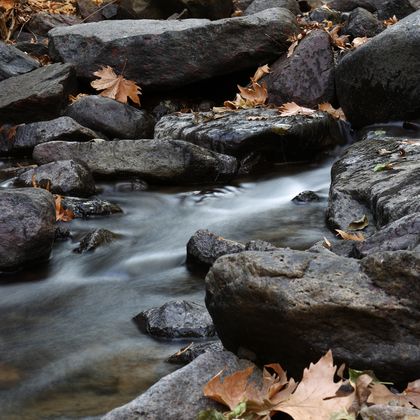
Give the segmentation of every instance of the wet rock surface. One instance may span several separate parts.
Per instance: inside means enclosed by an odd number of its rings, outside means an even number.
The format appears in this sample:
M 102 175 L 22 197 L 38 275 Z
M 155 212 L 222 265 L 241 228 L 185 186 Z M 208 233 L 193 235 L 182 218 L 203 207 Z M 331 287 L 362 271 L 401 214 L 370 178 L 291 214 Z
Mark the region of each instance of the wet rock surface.
M 1 81 L 10 77 L 19 75 L 27 73 L 39 67 L 39 63 L 35 60 L 15 47 L 4 43 L 0 41 L 0 81 Z
M 31 263 L 38 263 L 48 259 L 53 245 L 55 229 L 55 215 L 54 198 L 47 190 L 29 188 L 14 190 L 0 190 L 0 270 L 19 269 Z
M 56 27 L 63 26 L 69 26 L 81 23 L 81 19 L 75 16 L 69 15 L 58 14 L 54 14 L 43 12 L 39 12 L 33 16 L 27 25 L 27 29 L 33 33 L 39 35 L 43 36 L 47 36 L 48 32 L 52 29 Z
M 45 143 L 35 147 L 33 157 L 39 163 L 45 163 L 55 160 L 73 159 L 82 161 L 87 165 L 94 175 L 111 176 L 137 176 L 147 181 L 156 182 L 196 184 L 202 182 L 219 182 L 233 177 L 237 170 L 237 163 L 235 158 L 225 155 L 215 153 L 186 142 L 178 140 L 124 140 L 109 142 L 101 140 L 84 143 L 56 142 Z
M 172 355 L 168 359 L 168 363 L 181 364 L 185 364 L 189 363 L 195 359 L 202 354 L 209 352 L 215 352 L 224 351 L 224 348 L 220 340 L 212 340 L 214 341 L 200 342 L 193 342 L 179 350 L 178 352 Z
M 139 329 L 155 337 L 170 338 L 180 338 L 193 337 L 197 338 L 204 337 L 211 337 L 216 334 L 212 319 L 203 305 L 194 302 L 182 300 L 184 301 L 172 301 L 167 303 L 160 307 L 152 308 L 142 312 L 133 318 Z
M 91 252 L 98 248 L 106 245 L 112 242 L 117 238 L 116 234 L 106 229 L 95 229 L 84 236 L 79 243 L 78 247 L 73 250 L 73 252 L 80 254 L 87 252 Z
M 342 32 L 349 35 L 354 38 L 359 37 L 373 37 L 381 32 L 385 29 L 385 25 L 380 21 L 371 13 L 365 9 L 361 8 L 356 8 L 351 12 L 345 25 Z
M 122 213 L 122 209 L 116 204 L 108 201 L 95 198 L 85 199 L 87 198 L 71 197 L 67 196 L 62 198 L 61 204 L 64 209 L 71 210 L 76 218 L 85 218 L 95 216 L 109 216 L 107 215 Z
M 318 202 L 320 199 L 319 195 L 312 191 L 303 191 L 293 198 L 292 201 L 297 204 L 303 204 L 313 202 Z
M 74 64 L 79 76 L 92 78 L 92 73 L 105 63 L 120 71 L 124 65 L 124 58 L 119 54 L 110 54 L 109 51 L 119 51 L 123 49 L 130 58 L 126 63 L 124 73 L 126 78 L 139 82 L 142 87 L 161 89 L 174 87 L 251 67 L 274 58 L 288 48 L 287 38 L 298 31 L 294 16 L 289 10 L 279 8 L 269 10 L 250 16 L 214 21 L 190 19 L 177 21 L 127 20 L 122 25 L 120 21 L 108 21 L 74 26 L 67 28 L 55 28 L 49 32 L 50 42 L 50 52 L 55 59 Z M 231 36 L 232 33 L 242 33 L 241 37 Z M 153 57 L 153 65 L 146 57 Z

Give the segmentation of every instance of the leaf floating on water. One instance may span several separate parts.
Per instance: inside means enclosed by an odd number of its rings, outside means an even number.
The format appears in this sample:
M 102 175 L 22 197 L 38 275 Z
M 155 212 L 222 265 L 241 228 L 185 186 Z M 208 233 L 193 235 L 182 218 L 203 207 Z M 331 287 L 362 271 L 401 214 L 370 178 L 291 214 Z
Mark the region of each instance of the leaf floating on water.
M 294 102 L 288 102 L 290 103 L 285 103 L 279 107 L 279 112 L 281 116 L 286 116 L 305 115 L 311 115 L 317 111 L 315 110 L 300 106 Z
M 339 229 L 335 229 L 335 230 L 341 238 L 345 240 L 360 241 L 364 241 L 365 239 L 364 235 L 363 234 L 359 232 L 353 233 L 348 233 L 344 231 Z
M 351 230 L 362 230 L 369 225 L 368 219 L 366 215 L 363 215 L 360 219 L 352 221 L 348 226 L 348 229 Z
M 394 169 L 394 163 L 389 162 L 387 163 L 382 164 L 378 164 L 374 167 L 373 171 L 375 172 L 379 172 L 383 171 L 392 170 Z

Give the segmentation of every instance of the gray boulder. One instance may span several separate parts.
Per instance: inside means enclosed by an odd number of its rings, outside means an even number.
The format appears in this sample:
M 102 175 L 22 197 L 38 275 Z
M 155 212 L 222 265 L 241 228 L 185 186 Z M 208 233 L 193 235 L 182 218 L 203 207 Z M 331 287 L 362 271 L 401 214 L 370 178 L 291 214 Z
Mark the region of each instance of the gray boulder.
M 407 251 L 390 252 L 378 254 L 361 261 L 338 256 L 327 251 L 320 253 L 280 249 L 268 252 L 244 252 L 221 257 L 215 263 L 206 277 L 206 304 L 215 324 L 218 335 L 227 349 L 237 353 L 246 353 L 262 363 L 281 361 L 287 365 L 288 372 L 293 376 L 301 374 L 303 368 L 332 348 L 336 363 L 344 362 L 356 369 L 373 369 L 378 376 L 397 382 L 405 382 L 416 379 L 420 358 L 418 343 L 420 333 L 417 327 L 420 320 L 420 289 L 418 281 L 420 270 L 420 254 Z
M 72 104 L 65 110 L 65 114 L 77 121 L 81 125 L 100 132 L 111 138 L 135 139 L 153 137 L 154 119 L 145 111 L 109 98 L 93 95 L 89 95 L 81 98 Z
M 364 215 L 368 216 L 369 224 L 366 230 L 368 235 L 374 233 L 376 228 L 382 227 L 411 213 L 420 212 L 420 203 L 418 199 L 420 195 L 420 149 L 418 144 L 404 144 L 400 138 L 381 137 L 381 142 L 375 138 L 361 141 L 351 146 L 333 166 L 331 171 L 332 179 L 329 195 L 329 202 L 327 210 L 327 223 L 333 229 L 337 228 L 346 230 L 351 222 L 358 220 Z M 375 172 L 375 166 L 392 162 L 395 169 Z M 393 153 L 384 155 L 378 154 L 381 148 Z M 405 156 L 401 157 L 398 151 L 401 147 L 405 152 Z
M 51 64 L 32 71 L 25 74 L 9 78 L 0 82 L 0 122 L 18 123 L 47 120 L 59 116 L 62 109 L 67 102 L 68 95 L 74 90 L 76 82 L 75 74 L 71 65 L 67 64 Z
M 53 244 L 55 232 L 55 210 L 54 199 L 51 193 L 43 189 L 27 188 L 29 189 L 5 190 L 0 190 L 0 270 L 19 269 L 28 264 L 41 262 L 49 257 Z
M 122 213 L 122 209 L 116 204 L 108 201 L 95 198 L 85 199 L 87 198 L 71 197 L 67 196 L 62 198 L 61 204 L 64 210 L 65 209 L 71 210 L 76 218 L 85 218 L 93 216 L 107 216 L 113 214 Z
M 230 352 L 222 352 L 207 352 L 202 355 L 186 366 L 166 376 L 160 380 L 143 394 L 124 406 L 114 409 L 101 419 L 106 420 L 136 419 L 149 420 L 167 419 L 169 412 L 171 418 L 179 420 L 196 420 L 199 411 L 216 408 L 223 411 L 225 407 L 203 396 L 202 388 L 211 378 L 224 369 L 224 375 L 229 375 L 237 371 L 253 366 L 249 361 L 239 359 Z
M 4 42 L 0 42 L 0 81 L 1 81 L 10 77 L 19 75 L 27 73 L 39 67 L 39 63 L 35 60 L 29 56 L 13 46 L 5 44 Z
M 92 79 L 92 73 L 105 63 L 118 71 L 124 70 L 125 77 L 137 82 L 143 87 L 161 89 L 176 87 L 258 65 L 274 58 L 286 50 L 288 46 L 287 37 L 299 31 L 294 16 L 287 9 L 271 9 L 249 16 L 212 21 L 195 19 L 162 21 L 152 20 L 140 20 L 108 21 L 78 25 L 66 28 L 55 28 L 49 32 L 50 42 L 50 53 L 55 60 L 75 64 L 78 76 Z M 118 52 L 110 55 L 109 50 Z
M 365 9 L 361 8 L 355 8 L 350 14 L 346 23 L 341 33 L 349 35 L 354 38 L 359 37 L 374 37 L 385 29 L 385 25 L 380 21 L 371 13 Z
M 299 14 L 300 10 L 298 4 L 296 0 L 253 0 L 251 4 L 244 10 L 244 15 L 248 15 L 257 13 L 267 9 L 274 8 L 285 8 L 291 11 L 295 15 Z
M 94 175 L 109 176 L 137 176 L 148 181 L 155 182 L 197 184 L 203 182 L 221 182 L 231 178 L 237 173 L 237 160 L 230 156 L 219 154 L 180 140 L 161 140 L 124 140 L 109 142 L 102 140 L 96 140 L 84 143 L 70 142 L 52 142 L 41 144 L 35 147 L 33 157 L 37 162 L 42 164 L 57 160 L 73 159 L 82 161 L 87 165 Z
M 420 11 L 417 11 L 384 31 L 365 44 L 348 54 L 341 60 L 336 68 L 336 88 L 339 102 L 351 124 L 357 128 L 374 123 L 413 118 L 418 118 L 420 114 L 420 87 L 418 73 L 420 62 Z
M 80 254 L 93 251 L 99 247 L 108 244 L 112 242 L 116 239 L 117 235 L 110 231 L 106 229 L 94 229 L 83 237 L 80 241 L 78 246 L 72 251 Z
M 42 188 L 48 188 L 53 194 L 70 195 L 85 197 L 95 194 L 95 184 L 91 173 L 85 165 L 72 160 L 60 160 L 52 162 L 27 171 L 17 177 L 13 184 L 17 187 L 30 187 L 34 182 Z
M 316 108 L 318 104 L 325 102 L 333 102 L 335 97 L 334 76 L 334 59 L 329 36 L 324 30 L 314 30 L 305 37 L 299 44 L 293 54 L 289 57 L 283 56 L 271 65 L 271 72 L 263 79 L 267 84 L 269 95 L 268 102 L 280 105 L 287 102 L 295 102 L 299 105 Z
M 218 152 L 236 156 L 245 156 L 251 153 L 259 152 L 267 154 L 270 159 L 280 161 L 290 161 L 311 158 L 317 153 L 332 147 L 342 142 L 337 122 L 326 113 L 318 112 L 310 116 L 303 116 L 281 117 L 277 110 L 271 109 L 256 108 L 221 114 L 206 113 L 196 114 L 169 115 L 161 118 L 155 128 L 155 138 L 178 138 Z
M 416 9 L 411 5 L 409 0 L 370 0 L 375 6 L 377 10 L 378 18 L 381 19 L 386 19 L 390 18 L 395 15 L 399 19 L 404 18 L 415 11 Z
M 151 308 L 136 315 L 133 319 L 140 330 L 153 336 L 165 338 L 184 338 L 191 337 L 198 338 L 215 336 L 215 329 L 211 318 L 204 306 L 195 302 L 182 300 L 168 302 L 160 307 Z

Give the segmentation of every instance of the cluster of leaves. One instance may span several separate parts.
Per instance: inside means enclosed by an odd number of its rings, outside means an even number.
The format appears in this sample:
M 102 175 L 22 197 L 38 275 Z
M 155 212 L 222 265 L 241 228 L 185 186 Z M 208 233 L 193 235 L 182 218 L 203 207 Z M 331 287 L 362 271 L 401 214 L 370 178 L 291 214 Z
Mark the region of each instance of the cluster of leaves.
M 285 371 L 277 364 L 265 365 L 260 383 L 252 382 L 250 378 L 253 372 L 252 367 L 236 372 L 222 380 L 222 371 L 212 378 L 204 387 L 204 395 L 228 407 L 229 411 L 222 413 L 215 410 L 208 410 L 199 413 L 198 420 L 269 420 L 278 412 L 286 413 L 295 420 L 321 419 L 354 420 L 362 407 L 366 405 L 391 403 L 407 407 L 420 408 L 420 380 L 409 383 L 405 391 L 400 394 L 393 393 L 369 371 L 358 371 L 349 369 L 349 379 L 343 378 L 344 366 L 337 369 L 333 364 L 332 352 L 328 351 L 317 363 L 312 364 L 304 370 L 301 382 L 297 383 L 292 378 L 288 379 Z M 338 382 L 334 381 L 335 374 L 339 377 Z

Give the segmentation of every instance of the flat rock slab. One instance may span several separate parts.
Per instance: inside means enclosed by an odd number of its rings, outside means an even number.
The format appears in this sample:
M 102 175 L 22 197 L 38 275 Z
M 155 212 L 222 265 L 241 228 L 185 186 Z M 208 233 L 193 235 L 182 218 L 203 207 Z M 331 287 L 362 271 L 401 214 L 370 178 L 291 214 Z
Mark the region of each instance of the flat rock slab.
M 332 349 L 336 363 L 344 362 L 355 369 L 373 369 L 378 376 L 386 377 L 392 381 L 405 383 L 417 378 L 420 361 L 420 350 L 418 346 L 420 314 L 420 289 L 418 281 L 420 270 L 420 254 L 408 251 L 386 252 L 367 257 L 362 261 L 338 256 L 330 252 L 320 253 L 280 249 L 276 251 L 260 252 L 244 252 L 221 257 L 214 264 L 206 278 L 206 304 L 215 324 L 217 332 L 224 346 L 230 351 L 251 354 L 259 361 L 265 363 L 279 362 L 286 366 L 292 376 L 299 376 L 305 366 L 321 357 L 328 349 Z
M 197 184 L 203 182 L 220 182 L 232 178 L 237 172 L 237 162 L 235 158 L 206 150 L 190 143 L 178 140 L 161 140 L 129 140 L 111 141 L 97 140 L 85 143 L 71 142 L 52 142 L 41 144 L 35 147 L 33 157 L 39 163 L 46 163 L 56 160 L 76 159 L 84 162 L 94 174 L 104 176 L 122 176 L 133 175 L 154 182 Z
M 54 199 L 51 193 L 42 189 L 26 188 L 13 190 L 0 190 L 0 270 L 19 269 L 31 263 L 39 263 L 48 258 L 52 248 L 55 232 L 55 210 Z
M 49 32 L 50 44 L 50 53 L 55 60 L 75 64 L 78 76 L 91 79 L 100 66 L 105 64 L 111 66 L 118 72 L 124 71 L 125 77 L 140 83 L 141 87 L 161 89 L 177 87 L 201 80 L 266 63 L 287 50 L 288 45 L 287 38 L 298 30 L 294 15 L 286 9 L 277 8 L 264 11 L 255 15 L 211 21 L 203 19 L 171 20 L 138 20 L 108 21 L 56 28 Z
M 211 378 L 224 369 L 224 375 L 230 375 L 236 371 L 245 369 L 253 365 L 251 362 L 239 359 L 232 353 L 225 351 L 219 352 L 207 352 L 196 359 L 186 366 L 164 377 L 140 396 L 123 406 L 115 409 L 104 416 L 102 420 L 114 420 L 131 419 L 154 420 L 167 419 L 170 412 L 170 418 L 178 420 L 196 420 L 199 411 L 215 408 L 224 412 L 225 407 L 203 396 L 203 387 Z
M 53 64 L 37 69 L 25 74 L 9 78 L 0 82 L 0 123 L 23 123 L 37 121 L 48 120 L 59 116 L 62 109 L 67 102 L 68 95 L 74 90 L 76 82 L 75 74 L 71 65 L 67 64 Z
M 244 156 L 252 152 L 260 152 L 265 153 L 272 159 L 280 161 L 287 161 L 302 160 L 306 158 L 313 158 L 314 154 L 335 146 L 343 141 L 336 121 L 326 113 L 318 112 L 310 116 L 301 116 L 281 117 L 276 109 L 266 109 L 257 108 L 217 114 L 212 113 L 190 114 L 174 114 L 162 117 L 155 127 L 155 138 L 178 138 L 217 152 L 237 156 Z
M 20 75 L 31 71 L 39 67 L 39 63 L 28 55 L 13 46 L 5 44 L 4 42 L 0 42 L 0 81 L 8 78 L 14 76 Z
M 360 219 L 364 214 L 368 217 L 369 225 L 366 231 L 368 235 L 375 231 L 375 224 L 378 229 L 409 214 L 420 211 L 420 140 L 411 140 L 415 144 L 405 144 L 403 139 L 387 137 L 379 137 L 367 140 L 363 140 L 349 147 L 343 155 L 332 167 L 332 182 L 329 195 L 329 202 L 327 210 L 327 223 L 333 229 L 337 228 L 346 230 L 351 222 Z M 375 172 L 374 169 L 377 165 L 389 163 L 394 162 L 394 169 Z M 381 148 L 392 153 L 384 155 L 379 154 Z M 398 150 L 403 148 L 405 155 L 401 157 Z

